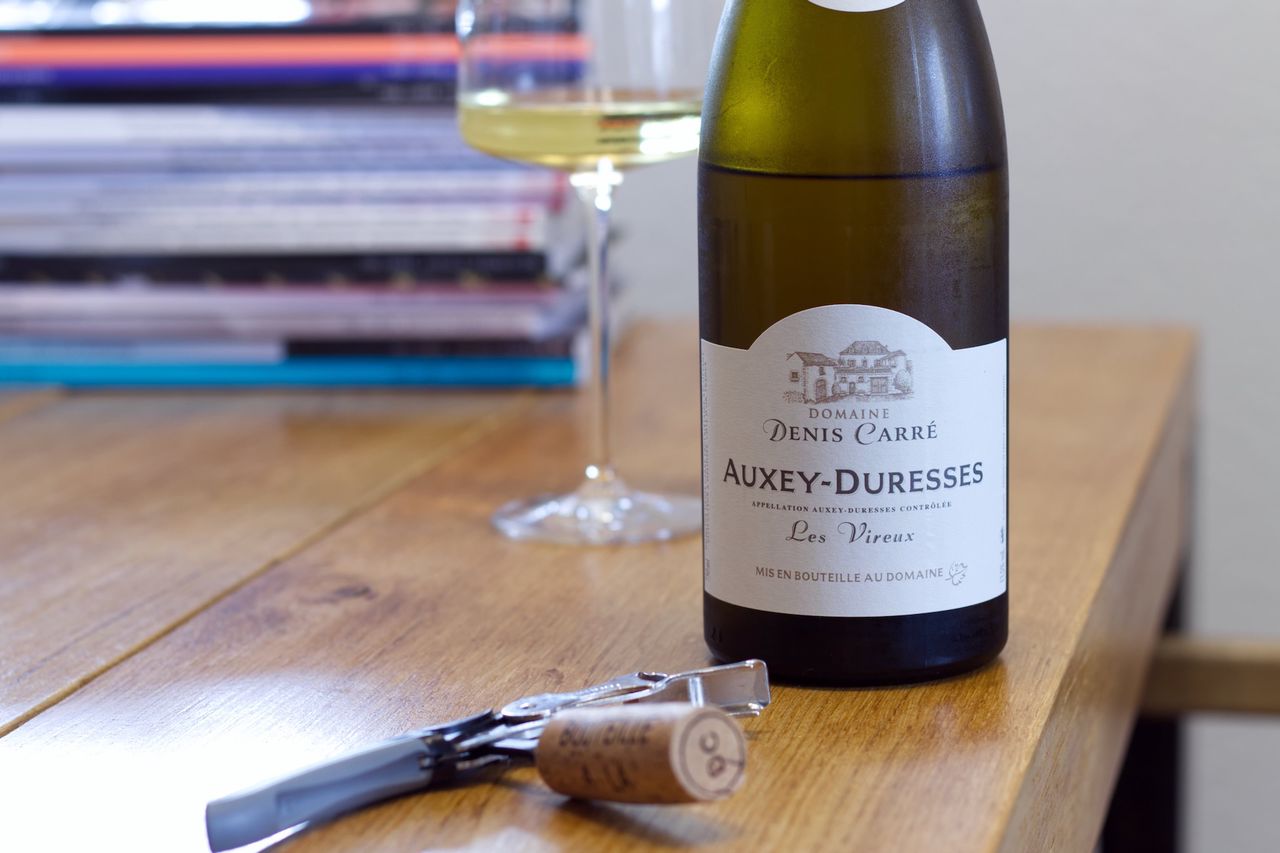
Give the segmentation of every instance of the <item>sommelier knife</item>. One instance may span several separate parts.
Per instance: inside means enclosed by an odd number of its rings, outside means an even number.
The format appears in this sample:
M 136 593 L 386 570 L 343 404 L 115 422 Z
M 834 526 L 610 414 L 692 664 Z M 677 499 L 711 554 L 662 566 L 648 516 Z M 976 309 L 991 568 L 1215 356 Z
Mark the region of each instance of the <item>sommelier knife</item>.
M 432 787 L 475 780 L 481 772 L 533 762 L 540 737 L 557 714 L 572 710 L 644 703 L 682 703 L 687 706 L 717 708 L 732 716 L 757 716 L 771 701 L 766 665 L 757 659 L 743 662 L 673 674 L 642 672 L 625 675 L 574 692 L 537 694 L 468 717 L 414 731 L 257 788 L 210 802 L 206 810 L 206 826 L 211 849 L 216 853 L 258 841 L 300 824 L 322 821 L 385 799 Z M 674 802 L 679 798 L 650 800 Z M 668 713 L 661 719 L 677 720 Z

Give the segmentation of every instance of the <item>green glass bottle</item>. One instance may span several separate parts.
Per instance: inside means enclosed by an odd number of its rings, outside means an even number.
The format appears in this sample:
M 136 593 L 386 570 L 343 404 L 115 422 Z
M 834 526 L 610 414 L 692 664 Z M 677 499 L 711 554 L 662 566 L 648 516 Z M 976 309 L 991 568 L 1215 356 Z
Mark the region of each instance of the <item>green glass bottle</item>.
M 818 683 L 879 684 L 933 679 L 975 668 L 997 656 L 1007 639 L 1007 447 L 1008 217 L 1006 150 L 1001 102 L 987 37 L 975 0 L 728 0 L 704 105 L 699 178 L 700 293 L 703 385 L 704 605 L 706 642 L 720 659 L 764 658 L 777 677 Z

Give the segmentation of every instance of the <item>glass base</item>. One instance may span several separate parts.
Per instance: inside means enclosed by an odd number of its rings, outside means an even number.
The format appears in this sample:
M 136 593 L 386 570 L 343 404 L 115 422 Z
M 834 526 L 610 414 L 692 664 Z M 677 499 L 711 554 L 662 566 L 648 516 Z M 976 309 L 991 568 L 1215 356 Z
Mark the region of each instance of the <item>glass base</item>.
M 700 499 L 689 496 L 669 496 L 633 491 L 617 478 L 604 481 L 587 481 L 574 492 L 558 496 L 546 495 L 507 504 L 495 513 L 492 520 L 498 530 L 511 539 L 543 541 L 575 545 L 602 545 L 638 543 L 667 540 L 700 531 L 702 520 Z

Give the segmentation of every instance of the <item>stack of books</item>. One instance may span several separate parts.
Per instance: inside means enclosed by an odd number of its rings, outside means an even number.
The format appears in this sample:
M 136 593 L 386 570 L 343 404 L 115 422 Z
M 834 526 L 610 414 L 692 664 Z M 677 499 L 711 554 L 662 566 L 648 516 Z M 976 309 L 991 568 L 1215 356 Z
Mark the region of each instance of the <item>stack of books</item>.
M 451 31 L 451 3 L 401 1 L 295 4 L 306 15 L 290 22 L 188 20 L 202 8 L 211 16 L 233 8 L 282 17 L 288 4 L 112 3 L 43 3 L 47 15 L 38 23 L 0 15 L 0 23 L 29 30 L 0 37 L 0 170 L 0 382 L 53 382 L 71 385 L 293 385 L 297 384 L 568 385 L 580 378 L 576 343 L 585 324 L 581 234 L 562 175 L 494 160 L 469 149 L 458 135 L 451 97 L 458 49 Z M 534 71 L 570 79 L 577 71 L 561 62 Z M 187 7 L 181 27 L 155 16 Z

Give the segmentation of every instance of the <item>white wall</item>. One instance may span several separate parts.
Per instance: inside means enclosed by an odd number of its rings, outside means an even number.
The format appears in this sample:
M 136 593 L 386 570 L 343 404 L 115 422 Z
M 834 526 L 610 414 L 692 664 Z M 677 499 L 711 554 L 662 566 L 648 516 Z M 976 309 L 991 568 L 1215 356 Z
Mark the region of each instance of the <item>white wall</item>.
M 1280 4 L 1255 0 L 1221 3 L 1210 0 L 982 0 L 1000 72 L 1008 121 L 1013 185 L 1012 289 L 1015 318 L 1186 323 L 1203 332 L 1201 510 L 1192 607 L 1195 629 L 1207 633 L 1275 635 L 1280 586 L 1272 527 L 1280 465 L 1272 434 L 1280 419 L 1280 360 L 1268 349 L 1280 336 L 1280 38 Z M 1187 822 L 1191 851 L 1249 853 L 1280 850 L 1280 820 L 1272 793 L 1280 790 L 1280 723 L 1213 720 L 1193 726 L 1191 792 Z M 616 254 L 638 309 L 651 314 L 691 314 L 697 310 L 693 164 L 684 161 L 634 175 L 619 200 L 619 216 L 628 237 Z

